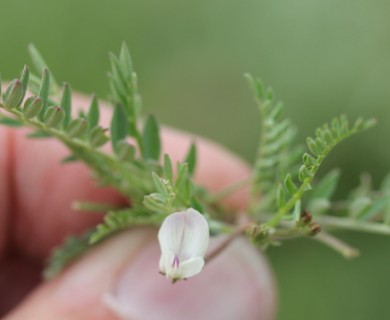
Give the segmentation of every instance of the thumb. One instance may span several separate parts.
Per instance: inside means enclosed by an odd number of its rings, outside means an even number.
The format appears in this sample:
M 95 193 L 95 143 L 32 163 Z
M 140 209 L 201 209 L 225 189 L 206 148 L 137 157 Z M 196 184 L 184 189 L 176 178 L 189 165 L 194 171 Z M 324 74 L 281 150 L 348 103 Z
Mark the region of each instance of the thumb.
M 137 229 L 117 235 L 91 250 L 87 255 L 72 265 L 57 278 L 42 284 L 17 308 L 4 320 L 35 319 L 45 320 L 50 319 L 97 320 L 120 319 L 144 320 L 207 319 L 235 320 L 239 319 L 255 320 L 275 319 L 275 290 L 267 263 L 244 239 L 237 239 L 220 255 L 208 263 L 199 275 L 186 281 L 180 281 L 174 284 L 158 273 L 159 249 L 155 229 Z

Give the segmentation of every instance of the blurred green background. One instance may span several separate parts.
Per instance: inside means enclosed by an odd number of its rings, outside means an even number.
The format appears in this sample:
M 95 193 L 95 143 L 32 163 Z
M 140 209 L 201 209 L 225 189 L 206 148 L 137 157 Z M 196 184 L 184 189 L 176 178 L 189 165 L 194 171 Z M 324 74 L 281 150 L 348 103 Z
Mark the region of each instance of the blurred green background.
M 243 74 L 248 71 L 261 77 L 275 88 L 277 96 L 285 102 L 287 115 L 295 121 L 299 128 L 299 138 L 303 138 L 324 122 L 341 113 L 345 113 L 352 118 L 362 115 L 377 117 L 380 121 L 376 128 L 345 143 L 327 161 L 323 172 L 332 167 L 341 167 L 343 171 L 340 195 L 357 183 L 360 171 L 371 171 L 376 185 L 389 168 L 390 152 L 387 139 L 390 133 L 390 78 L 390 2 L 383 0 L 280 0 L 276 1 L 248 0 L 201 0 L 195 1 L 125 0 L 97 1 L 1 0 L 0 5 L 0 24 L 1 34 L 0 67 L 3 78 L 16 77 L 24 63 L 29 61 L 26 46 L 33 41 L 44 55 L 59 79 L 69 81 L 73 87 L 88 93 L 95 92 L 103 99 L 107 93 L 106 73 L 109 67 L 107 51 L 118 50 L 123 39 L 129 44 L 138 73 L 145 106 L 156 114 L 167 124 L 209 137 L 225 145 L 251 162 L 254 157 L 259 130 L 257 111 Z M 390 319 L 390 313 L 387 294 L 390 287 L 390 238 L 356 234 L 345 234 L 341 236 L 361 249 L 362 257 L 352 262 L 346 261 L 335 253 L 309 240 L 292 242 L 268 252 L 279 285 L 280 301 L 279 319 Z

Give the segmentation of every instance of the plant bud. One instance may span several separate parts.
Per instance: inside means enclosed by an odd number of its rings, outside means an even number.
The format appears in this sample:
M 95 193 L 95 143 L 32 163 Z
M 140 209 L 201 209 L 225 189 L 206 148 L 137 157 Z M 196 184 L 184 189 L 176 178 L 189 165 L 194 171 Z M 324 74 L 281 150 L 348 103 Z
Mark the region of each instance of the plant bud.
M 53 107 L 48 108 L 44 116 L 44 122 L 47 126 L 52 127 L 57 127 L 63 121 L 64 117 L 64 110 L 57 106 L 53 106 Z
M 3 96 L 3 100 L 5 108 L 10 110 L 15 108 L 19 106 L 22 100 L 23 96 L 23 86 L 20 80 L 17 79 L 12 81 Z
M 88 127 L 88 123 L 85 119 L 81 118 L 79 118 L 71 121 L 67 129 L 67 131 L 69 136 L 77 138 L 83 136 L 87 131 Z
M 94 127 L 96 128 L 92 129 L 90 136 L 90 144 L 94 147 L 99 147 L 105 144 L 109 139 L 105 133 L 107 130 L 104 129 L 100 127 Z
M 40 97 L 36 96 L 31 96 L 25 101 L 23 111 L 24 116 L 26 119 L 30 119 L 33 118 L 38 115 L 41 111 L 43 107 L 43 101 Z

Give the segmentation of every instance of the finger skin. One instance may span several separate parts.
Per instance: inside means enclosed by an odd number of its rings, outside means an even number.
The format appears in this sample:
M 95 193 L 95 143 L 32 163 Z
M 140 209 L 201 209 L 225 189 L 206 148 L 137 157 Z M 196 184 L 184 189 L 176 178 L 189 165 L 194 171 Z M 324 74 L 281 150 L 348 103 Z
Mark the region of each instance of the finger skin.
M 0 257 L 4 254 L 7 246 L 11 227 L 10 222 L 10 204 L 11 194 L 9 186 L 10 176 L 11 171 L 9 155 L 10 153 L 10 135 L 9 131 L 4 128 L 0 128 Z
M 271 274 L 267 262 L 244 240 L 237 240 L 227 250 L 210 262 L 199 275 L 191 279 L 173 284 L 158 273 L 159 248 L 156 239 L 156 231 L 138 229 L 112 238 L 101 246 L 95 249 L 53 281 L 45 283 L 4 320 L 38 319 L 107 320 L 115 319 L 148 320 L 172 320 L 183 319 L 194 320 L 198 319 L 231 320 L 242 319 L 251 320 L 272 320 L 275 315 L 275 293 Z M 122 299 L 118 300 L 122 307 L 121 314 L 111 303 L 107 304 L 107 295 L 120 295 Z

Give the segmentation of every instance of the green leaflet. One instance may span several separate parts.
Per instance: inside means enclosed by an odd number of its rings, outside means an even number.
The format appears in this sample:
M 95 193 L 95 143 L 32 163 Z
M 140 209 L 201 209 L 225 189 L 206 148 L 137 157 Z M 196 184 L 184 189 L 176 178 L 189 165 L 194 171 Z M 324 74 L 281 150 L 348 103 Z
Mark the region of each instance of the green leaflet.
M 29 70 L 27 66 L 25 65 L 22 71 L 20 79 L 21 82 L 23 87 L 23 94 L 22 96 L 24 97 L 26 93 L 28 85 L 29 79 Z M 21 103 L 23 99 L 23 97 L 20 102 Z M 0 85 L 1 87 L 1 82 Z
M 56 94 L 59 92 L 59 87 L 49 68 L 47 64 L 38 50 L 32 43 L 28 45 L 28 50 L 34 66 L 38 74 L 40 74 L 46 69 L 51 79 L 51 86 L 53 90 L 53 93 Z
M 50 279 L 54 277 L 58 274 L 70 263 L 78 258 L 90 248 L 89 239 L 92 232 L 90 229 L 83 234 L 79 236 L 71 236 L 65 239 L 62 245 L 54 250 L 50 256 L 49 263 L 46 267 L 44 271 L 44 276 L 46 279 Z
M 41 98 L 43 102 L 43 106 L 42 110 L 39 115 L 39 120 L 43 120 L 44 115 L 48 106 L 48 102 L 50 86 L 50 75 L 48 70 L 47 69 L 43 69 L 42 75 L 42 79 L 39 90 L 38 96 L 41 97 Z
M 288 174 L 285 179 L 284 181 L 284 185 L 286 189 L 291 195 L 295 193 L 297 190 L 297 188 L 295 184 L 292 180 L 291 174 Z
M 160 140 L 159 127 L 158 123 L 156 119 L 153 115 L 149 115 L 146 120 L 144 125 L 142 137 L 142 146 L 143 158 L 146 160 L 150 159 L 158 161 L 160 157 Z
M 157 225 L 163 220 L 163 216 L 154 215 L 150 216 L 145 215 L 145 209 L 139 208 L 131 208 L 127 209 L 114 211 L 109 212 L 104 218 L 104 222 L 97 227 L 95 231 L 91 234 L 89 239 L 89 243 L 93 244 L 98 242 L 111 235 L 119 231 L 130 227 L 131 226 Z
M 172 162 L 168 154 L 165 154 L 164 157 L 163 170 L 163 174 L 166 179 L 171 182 L 173 182 L 173 173 Z
M 0 124 L 12 127 L 22 127 L 24 124 L 24 122 L 10 118 L 9 118 L 4 117 L 0 118 Z
M 27 134 L 27 137 L 30 138 L 39 138 L 37 139 L 44 138 L 48 138 L 52 136 L 52 135 L 45 131 L 37 131 Z
M 339 169 L 333 169 L 324 176 L 316 185 L 315 189 L 311 192 L 310 197 L 311 199 L 320 198 L 328 199 L 329 198 L 333 195 L 336 189 L 340 176 L 341 173 Z
M 122 140 L 126 138 L 128 130 L 128 122 L 123 108 L 121 105 L 117 105 L 114 110 L 113 116 L 112 117 L 110 130 L 112 147 L 117 152 L 118 150 L 117 143 Z
M 193 142 L 190 147 L 185 159 L 184 162 L 188 164 L 188 171 L 191 176 L 194 174 L 196 166 L 197 157 L 197 153 L 196 144 Z
M 87 118 L 89 125 L 90 129 L 92 129 L 96 127 L 99 123 L 100 114 L 98 100 L 96 95 L 94 94 L 92 97 L 88 113 Z
M 23 98 L 23 86 L 22 82 L 18 79 L 14 79 L 16 80 L 11 81 L 2 98 L 3 98 L 4 105 L 5 109 L 11 110 L 17 108 L 20 104 Z
M 64 87 L 61 102 L 60 106 L 64 111 L 64 115 L 63 124 L 64 128 L 66 128 L 70 122 L 71 118 L 72 105 L 71 96 L 71 89 L 69 84 L 65 82 Z

